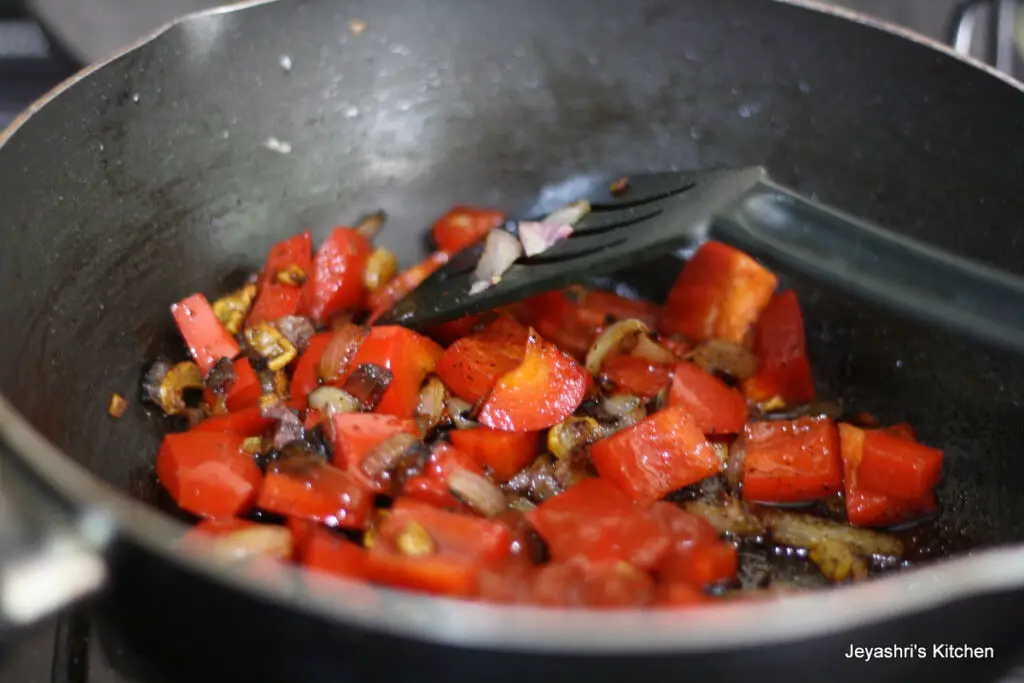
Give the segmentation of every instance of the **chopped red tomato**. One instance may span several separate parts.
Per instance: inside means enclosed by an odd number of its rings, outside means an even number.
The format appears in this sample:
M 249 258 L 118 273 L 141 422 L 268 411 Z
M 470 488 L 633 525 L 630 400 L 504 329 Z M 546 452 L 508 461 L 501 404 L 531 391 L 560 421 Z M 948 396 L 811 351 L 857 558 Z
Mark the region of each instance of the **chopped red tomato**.
M 661 315 L 660 330 L 663 334 L 682 334 L 696 341 L 721 339 L 738 344 L 744 343 L 752 327 L 767 305 L 777 284 L 776 276 L 756 262 L 753 258 L 734 248 L 717 242 L 707 242 L 701 246 L 684 267 L 673 286 Z
M 644 358 L 638 357 L 621 355 L 608 358 L 603 362 L 601 369 L 601 377 L 610 382 L 620 391 L 636 395 L 645 398 L 651 398 L 667 387 L 672 380 L 672 366 L 652 362 Z
M 866 435 L 865 431 L 850 424 L 840 423 L 838 427 L 840 436 L 841 450 L 844 466 L 844 494 L 848 522 L 858 526 L 873 526 L 897 524 L 931 512 L 937 507 L 934 493 L 930 491 L 918 498 L 907 499 L 868 490 L 859 483 L 859 469 L 865 448 Z
M 744 437 L 745 450 L 743 484 L 743 497 L 749 500 L 780 503 L 809 501 L 831 497 L 842 490 L 843 470 L 838 432 L 833 422 L 825 417 L 806 417 L 788 421 L 757 422 L 746 426 Z
M 323 353 L 333 336 L 331 332 L 318 333 L 310 338 L 307 348 L 297 361 L 290 386 L 292 397 L 304 398 L 319 386 L 318 367 Z
M 943 452 L 908 440 L 879 431 L 866 431 L 857 475 L 859 484 L 868 490 L 907 499 L 918 499 L 928 494 L 938 483 L 942 472 Z
M 505 214 L 499 210 L 462 206 L 455 206 L 436 221 L 432 229 L 433 241 L 439 250 L 453 254 L 482 240 L 490 230 L 499 225 L 505 220 Z
M 220 322 L 204 294 L 195 294 L 171 306 L 171 312 L 181 335 L 198 367 L 205 376 L 221 358 L 234 359 L 240 352 L 240 347 L 234 338 Z
M 435 342 L 407 328 L 398 326 L 378 326 L 370 329 L 370 333 L 362 342 L 351 364 L 353 368 L 363 364 L 373 364 L 390 370 L 392 377 L 390 384 L 376 407 L 375 412 L 403 418 L 413 418 L 418 406 L 420 388 L 428 373 L 432 372 L 444 350 Z
M 695 418 L 705 434 L 714 435 L 735 434 L 742 430 L 748 414 L 746 402 L 738 391 L 728 386 L 720 379 L 708 373 L 693 363 L 685 362 L 675 366 L 673 370 L 673 379 L 669 397 L 669 405 L 683 407 Z
M 330 438 L 335 466 L 350 472 L 370 491 L 386 493 L 384 483 L 369 476 L 362 468 L 363 461 L 375 448 L 392 437 L 403 433 L 415 436 L 419 433 L 415 420 L 400 419 L 390 415 L 359 413 L 338 413 L 331 416 Z
M 483 425 L 505 431 L 539 431 L 553 426 L 572 414 L 582 402 L 586 392 L 588 374 L 580 364 L 557 347 L 543 340 L 535 333 L 531 331 L 523 361 L 514 369 L 502 376 L 481 408 L 477 419 Z
M 302 295 L 302 311 L 315 321 L 323 321 L 333 314 L 343 310 L 362 308 L 366 294 L 364 279 L 366 264 L 372 248 L 368 239 L 357 231 L 347 227 L 337 227 L 327 237 L 318 250 L 312 264 L 312 273 Z
M 350 474 L 312 458 L 278 460 L 269 467 L 257 503 L 261 509 L 283 515 L 319 522 L 331 527 L 361 528 L 373 505 L 373 495 L 365 491 L 356 478 Z
M 812 402 L 815 397 L 814 383 L 806 349 L 805 331 L 800 307 L 795 292 L 788 290 L 773 297 L 762 313 L 754 328 L 752 349 L 758 360 L 758 368 L 755 374 L 744 381 L 742 387 L 747 399 L 759 403 L 778 397 L 787 405 L 799 405 Z
M 601 476 L 607 478 L 638 503 L 647 504 L 661 498 L 672 491 L 697 482 L 720 471 L 721 463 L 714 449 L 706 439 L 695 419 L 685 408 L 674 406 L 662 410 L 647 418 L 592 445 L 591 454 L 595 466 Z
M 539 436 L 538 432 L 505 432 L 481 427 L 469 429 L 455 430 L 449 433 L 449 437 L 456 448 L 472 457 L 479 463 L 489 468 L 497 480 L 506 481 L 535 459 L 540 451 Z
M 237 515 L 246 512 L 256 497 L 263 476 L 252 457 L 241 450 L 243 436 L 228 433 L 192 431 L 194 432 L 168 434 L 164 438 L 156 459 L 156 472 L 158 480 L 182 509 L 200 516 L 217 517 Z
M 471 403 L 475 403 L 488 395 L 502 376 L 519 366 L 525 355 L 530 330 L 507 315 L 502 315 L 478 333 L 460 339 L 446 349 L 436 366 L 436 373 L 445 385 L 458 397 Z
M 367 308 L 371 311 L 366 323 L 371 325 L 379 318 L 390 310 L 398 301 L 402 299 L 415 289 L 432 274 L 446 264 L 450 258 L 450 253 L 443 251 L 433 253 L 420 263 L 400 273 L 385 285 L 371 292 L 367 301 Z
M 476 593 L 478 584 L 479 568 L 474 560 L 460 557 L 431 555 L 415 557 L 410 557 L 388 550 L 373 548 L 367 555 L 367 572 L 371 581 L 391 587 L 454 597 L 465 597 Z
M 310 568 L 353 579 L 366 579 L 368 575 L 368 553 L 361 547 L 331 531 L 314 528 L 304 545 L 299 557 L 300 563 Z
M 509 555 L 511 538 L 509 529 L 499 522 L 456 512 L 449 512 L 419 501 L 399 497 L 392 506 L 387 516 L 378 528 L 381 541 L 396 549 L 401 547 L 401 536 L 409 531 L 410 525 L 417 525 L 429 535 L 434 554 L 458 556 L 489 563 L 499 561 Z
M 292 315 L 298 312 L 304 286 L 310 275 L 312 260 L 312 239 L 308 230 L 302 233 L 278 242 L 270 249 L 258 282 L 257 295 L 246 321 L 246 326 L 250 327 L 262 322 L 271 322 L 285 316 Z

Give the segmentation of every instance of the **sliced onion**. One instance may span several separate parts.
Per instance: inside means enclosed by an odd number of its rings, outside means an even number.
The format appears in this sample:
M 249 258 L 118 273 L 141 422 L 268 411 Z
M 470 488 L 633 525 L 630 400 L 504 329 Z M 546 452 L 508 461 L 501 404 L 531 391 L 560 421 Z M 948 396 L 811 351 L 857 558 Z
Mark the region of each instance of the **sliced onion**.
M 393 376 L 389 369 L 373 364 L 361 364 L 354 369 L 344 382 L 342 389 L 361 403 L 364 410 L 371 411 L 375 408 L 390 385 Z
M 211 535 L 211 551 L 215 558 L 224 561 L 238 560 L 256 556 L 265 556 L 283 560 L 289 559 L 292 553 L 292 534 L 288 527 L 275 525 L 258 525 L 223 534 Z
M 422 431 L 426 432 L 436 427 L 444 418 L 446 391 L 445 386 L 437 376 L 430 376 L 421 388 L 416 413 L 417 421 Z
M 737 379 L 745 379 L 751 376 L 757 371 L 758 363 L 756 356 L 742 346 L 723 340 L 709 340 L 696 347 L 689 356 L 693 362 L 709 373 L 721 372 Z
M 267 367 L 273 371 L 281 370 L 297 357 L 298 350 L 276 327 L 266 322 L 262 322 L 254 326 L 245 328 L 242 333 L 247 349 L 255 352 L 267 360 Z
M 641 320 L 631 318 L 618 321 L 601 332 L 592 344 L 586 355 L 585 364 L 588 371 L 595 376 L 599 374 L 605 358 L 610 354 L 620 349 L 626 341 L 634 341 L 638 335 L 646 335 L 650 330 Z
M 375 212 L 361 217 L 356 224 L 356 231 L 361 234 L 369 240 L 372 240 L 383 227 L 387 219 L 387 215 L 382 209 Z
M 363 341 L 369 333 L 369 328 L 348 323 L 344 323 L 336 328 L 333 336 L 325 348 L 318 366 L 318 377 L 325 382 L 330 382 L 338 380 L 346 373 L 351 362 Z
M 261 416 L 268 419 L 272 419 L 278 421 L 272 431 L 271 442 L 273 449 L 282 450 L 287 444 L 304 439 L 305 431 L 302 422 L 296 413 L 292 410 L 276 395 L 262 395 L 259 404 Z
M 215 364 L 207 376 L 205 383 L 206 388 L 215 393 L 224 393 L 235 380 L 236 375 L 232 361 L 227 358 L 221 358 Z
M 569 418 L 551 428 L 548 432 L 547 441 L 547 448 L 555 457 L 560 459 L 569 457 L 574 449 L 585 446 L 598 440 L 604 435 L 601 425 L 593 417 L 586 417 L 570 416 Z
M 419 442 L 416 436 L 408 433 L 400 433 L 392 436 L 376 446 L 364 457 L 359 466 L 361 471 L 372 480 L 382 485 L 386 491 L 397 493 L 407 477 L 420 473 L 427 462 L 427 451 L 418 447 Z
M 341 389 L 331 386 L 321 386 L 309 394 L 308 400 L 309 406 L 315 410 L 328 414 L 360 412 L 362 405 L 357 399 Z
M 639 397 L 629 394 L 616 394 L 602 399 L 600 406 L 600 412 L 604 420 L 605 436 L 633 425 L 647 417 L 647 412 L 642 401 Z
M 364 272 L 364 283 L 367 291 L 372 292 L 381 288 L 393 279 L 397 273 L 398 261 L 394 253 L 382 247 L 378 247 L 373 250 L 368 258 Z
M 201 390 L 206 387 L 202 374 L 197 365 L 190 361 L 185 361 L 172 365 L 164 361 L 157 361 L 148 371 L 143 383 L 144 388 L 147 398 L 161 408 L 165 414 L 170 415 L 185 413 L 189 408 L 185 401 L 184 394 L 185 390 Z
M 522 246 L 518 239 L 505 230 L 501 229 L 494 229 L 489 232 L 485 242 L 484 248 L 473 276 L 473 282 L 470 289 L 470 294 L 477 294 L 500 282 L 502 276 L 522 254 Z
M 537 503 L 561 493 L 563 489 L 555 477 L 554 468 L 551 456 L 544 454 L 537 458 L 533 463 L 516 474 L 504 485 L 505 489 L 514 493 L 528 497 L 533 501 Z
M 638 336 L 636 344 L 631 353 L 632 356 L 642 358 L 653 363 L 666 364 L 676 363 L 679 360 L 675 353 L 655 341 L 648 334 L 642 334 Z
M 762 536 L 766 530 L 765 525 L 736 498 L 728 497 L 724 503 L 713 502 L 699 499 L 685 502 L 682 506 L 686 511 L 703 517 L 716 528 L 719 533 L 728 533 L 738 537 Z
M 306 317 L 295 315 L 278 318 L 273 324 L 290 343 L 295 346 L 299 353 L 302 353 L 308 346 L 310 338 L 315 334 L 315 329 L 311 321 Z
M 467 505 L 476 513 L 486 517 L 494 517 L 507 509 L 508 502 L 501 490 L 485 477 L 459 467 L 448 474 L 446 481 L 449 491 L 458 499 Z
M 543 219 L 542 223 L 566 224 L 570 226 L 574 225 L 592 210 L 589 202 L 585 200 L 580 200 L 563 207 L 552 213 Z
M 531 222 L 520 222 L 518 226 L 519 238 L 526 256 L 531 257 L 544 252 L 556 244 L 572 235 L 573 231 L 572 225 L 565 223 Z
M 467 429 L 480 426 L 469 417 L 474 407 L 469 403 L 455 396 L 448 396 L 445 402 L 445 409 L 452 422 L 457 429 Z
M 762 509 L 758 514 L 766 525 L 774 540 L 781 544 L 797 547 L 810 548 L 827 541 L 834 541 L 842 543 L 858 554 L 900 557 L 904 552 L 904 544 L 894 536 L 873 530 L 851 527 L 845 524 L 830 521 L 810 515 L 773 509 Z
M 846 543 L 832 539 L 827 539 L 809 548 L 808 558 L 816 565 L 823 576 L 833 583 L 840 583 L 848 581 L 858 581 L 868 578 L 869 570 L 867 561 L 861 556 L 856 555 Z
M 745 451 L 745 439 L 742 435 L 730 445 L 728 457 L 724 469 L 727 481 L 732 492 L 738 495 L 741 493 L 746 454 Z

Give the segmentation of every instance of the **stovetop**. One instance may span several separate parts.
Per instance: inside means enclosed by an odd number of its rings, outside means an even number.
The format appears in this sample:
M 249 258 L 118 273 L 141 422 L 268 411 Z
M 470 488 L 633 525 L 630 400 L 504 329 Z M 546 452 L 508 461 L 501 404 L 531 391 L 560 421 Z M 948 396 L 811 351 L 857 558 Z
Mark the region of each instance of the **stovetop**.
M 959 50 L 987 61 L 1024 80 L 1024 62 L 1021 58 L 1024 42 L 1024 0 L 824 0 L 876 16 L 934 38 L 956 43 Z M 40 625 L 8 652 L 0 667 L 0 683 L 147 683 L 144 676 L 129 669 L 130 654 L 119 649 L 115 643 L 101 641 L 85 607 Z M 0 128 L 4 127 L 36 99 L 76 70 L 78 65 L 50 41 L 37 23 L 27 17 L 7 0 L 0 0 Z M 150 21 L 156 26 L 165 20 L 171 0 L 161 0 Z M 1024 683 L 1023 666 L 1002 683 Z M 188 0 L 192 10 L 196 2 L 213 6 L 219 0 Z M 117 36 L 117 44 L 127 43 L 136 36 Z M 65 23 L 59 32 L 68 30 Z

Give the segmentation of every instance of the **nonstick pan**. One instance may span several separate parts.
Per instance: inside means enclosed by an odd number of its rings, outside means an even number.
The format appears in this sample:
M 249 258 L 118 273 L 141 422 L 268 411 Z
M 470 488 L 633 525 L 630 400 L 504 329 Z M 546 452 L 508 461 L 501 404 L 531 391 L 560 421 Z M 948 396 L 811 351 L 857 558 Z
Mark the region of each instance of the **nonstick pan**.
M 330 681 L 359 680 L 645 680 L 928 681 L 994 680 L 1024 647 L 1024 462 L 1024 365 L 1020 360 L 896 318 L 803 280 L 791 279 L 805 307 L 810 347 L 822 392 L 890 422 L 909 420 L 926 442 L 943 446 L 947 465 L 932 542 L 978 551 L 862 585 L 776 601 L 736 603 L 712 611 L 592 613 L 499 608 L 415 596 L 332 581 L 315 586 L 295 573 L 232 574 L 174 546 L 184 527 L 150 505 L 143 487 L 162 429 L 136 401 L 118 422 L 105 415 L 111 392 L 134 396 L 144 364 L 174 340 L 167 304 L 195 291 L 220 292 L 255 267 L 276 238 L 310 227 L 315 237 L 363 212 L 383 207 L 393 217 L 381 240 L 409 264 L 423 255 L 421 235 L 430 220 L 456 201 L 522 208 L 545 184 L 583 174 L 764 164 L 780 182 L 916 237 L 1019 274 L 1024 257 L 1024 96 L 1019 85 L 911 35 L 817 5 L 767 0 L 520 0 L 516 3 L 313 0 L 256 4 L 188 19 L 59 87 L 11 126 L 0 144 L 0 359 L 0 438 L 22 499 L 6 501 L 2 614 L 12 627 L 87 592 L 99 591 L 93 604 L 122 649 L 140 654 L 165 680 Z M 623 278 L 648 295 L 662 295 L 680 263 L 667 262 Z M 851 647 L 906 646 L 897 656 L 867 662 L 845 657 Z M 41 591 L 24 577 L 26 557 L 50 573 Z M 946 644 L 982 648 L 980 657 L 942 658 Z

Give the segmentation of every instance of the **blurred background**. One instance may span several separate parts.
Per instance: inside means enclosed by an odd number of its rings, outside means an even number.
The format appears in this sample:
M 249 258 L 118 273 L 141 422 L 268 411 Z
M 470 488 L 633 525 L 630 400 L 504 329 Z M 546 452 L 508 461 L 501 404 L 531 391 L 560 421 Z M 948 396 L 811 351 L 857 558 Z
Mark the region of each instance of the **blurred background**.
M 217 0 L 0 0 L 0 127 L 5 126 L 38 97 L 83 66 L 106 58 L 125 46 L 179 17 L 225 3 Z M 875 17 L 956 47 L 960 51 L 987 62 L 1024 81 L 1024 0 L 817 0 Z M 70 614 L 40 626 L 0 667 L 0 683 L 145 683 L 141 678 L 125 677 L 123 661 L 114 672 L 110 658 L 123 659 L 128 653 L 103 651 L 93 637 L 91 627 L 82 615 Z M 4 487 L 0 475 L 0 496 Z

